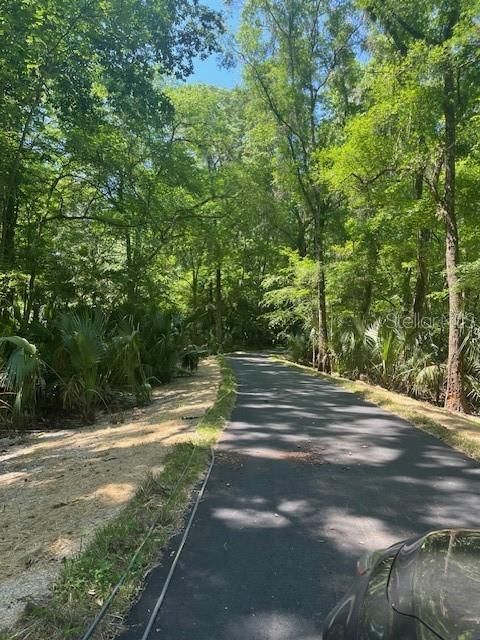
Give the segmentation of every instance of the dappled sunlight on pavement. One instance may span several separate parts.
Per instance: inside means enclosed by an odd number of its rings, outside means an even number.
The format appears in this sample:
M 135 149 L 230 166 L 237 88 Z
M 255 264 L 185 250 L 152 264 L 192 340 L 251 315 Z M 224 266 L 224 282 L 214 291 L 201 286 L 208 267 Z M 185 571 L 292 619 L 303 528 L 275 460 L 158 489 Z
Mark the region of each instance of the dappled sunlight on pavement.
M 439 527 L 480 527 L 480 466 L 399 418 L 334 385 L 272 361 L 265 356 L 249 354 L 230 358 L 238 380 L 238 396 L 231 420 L 217 448 L 216 461 L 204 499 L 156 625 L 156 636 L 176 640 L 317 640 L 322 619 L 352 583 L 357 558 L 366 551 L 386 547 L 398 540 Z M 162 587 L 167 567 L 155 569 L 144 597 L 130 615 L 131 630 L 121 640 L 135 640 L 149 607 Z
M 272 611 L 268 612 L 259 612 L 243 615 L 245 616 L 234 616 L 234 619 L 228 622 L 226 626 L 226 637 L 230 640 L 243 640 L 250 638 L 258 637 L 260 632 L 262 638 L 266 640 L 291 640 L 294 638 L 297 640 L 316 640 L 318 636 L 311 621 L 303 620 L 293 613 L 289 614 L 283 611 Z
M 290 525 L 289 521 L 286 517 L 282 516 L 278 513 L 267 511 L 244 508 L 238 509 L 231 509 L 225 508 L 214 510 L 212 514 L 213 518 L 222 520 L 227 527 L 240 529 L 249 528 L 275 529 L 281 527 L 285 527 Z

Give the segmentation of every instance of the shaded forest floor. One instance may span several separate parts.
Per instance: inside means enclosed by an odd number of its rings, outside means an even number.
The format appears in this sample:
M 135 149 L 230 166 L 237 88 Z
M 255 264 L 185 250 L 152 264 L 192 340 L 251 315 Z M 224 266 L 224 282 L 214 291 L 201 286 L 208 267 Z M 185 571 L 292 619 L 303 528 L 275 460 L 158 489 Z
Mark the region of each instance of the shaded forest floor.
M 480 418 L 475 416 L 453 413 L 441 407 L 388 390 L 376 385 L 366 383 L 362 381 L 355 381 L 335 375 L 328 375 L 314 371 L 309 367 L 294 363 L 284 358 L 275 355 L 273 357 L 309 373 L 341 385 L 348 390 L 381 407 L 406 419 L 418 427 L 439 438 L 468 456 L 480 461 Z
M 199 372 L 192 377 L 181 378 L 155 391 L 151 405 L 127 411 L 117 415 L 101 417 L 93 427 L 32 433 L 20 444 L 5 438 L 0 439 L 0 554 L 2 558 L 0 569 L 0 627 L 11 625 L 21 613 L 27 599 L 40 597 L 45 594 L 60 572 L 63 560 L 81 551 L 91 540 L 96 530 L 117 515 L 131 499 L 148 473 L 161 473 L 165 456 L 173 445 L 190 438 L 199 420 L 215 400 L 220 379 L 219 366 L 213 358 L 200 363 Z

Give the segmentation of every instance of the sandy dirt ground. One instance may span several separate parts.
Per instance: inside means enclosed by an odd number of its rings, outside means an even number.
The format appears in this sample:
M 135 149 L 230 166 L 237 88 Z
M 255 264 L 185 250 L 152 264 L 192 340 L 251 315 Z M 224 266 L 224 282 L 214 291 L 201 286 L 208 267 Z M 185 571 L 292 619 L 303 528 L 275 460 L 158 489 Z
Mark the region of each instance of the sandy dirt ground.
M 0 630 L 11 626 L 21 613 L 26 599 L 45 595 L 59 573 L 63 559 L 79 552 L 91 539 L 96 529 L 115 516 L 130 499 L 148 472 L 161 472 L 165 455 L 171 445 L 189 437 L 199 419 L 214 402 L 220 378 L 219 368 L 214 358 L 202 362 L 197 375 L 179 379 L 155 391 L 153 403 L 147 407 L 100 418 L 93 427 L 31 434 L 23 445 L 0 437 Z

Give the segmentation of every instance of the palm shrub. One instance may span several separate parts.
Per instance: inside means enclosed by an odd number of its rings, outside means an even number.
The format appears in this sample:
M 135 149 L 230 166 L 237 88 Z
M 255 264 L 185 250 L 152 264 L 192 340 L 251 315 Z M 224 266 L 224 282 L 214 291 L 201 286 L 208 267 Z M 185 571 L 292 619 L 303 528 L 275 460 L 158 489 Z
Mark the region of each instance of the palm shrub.
M 410 357 L 405 363 L 403 378 L 408 380 L 407 393 L 420 397 L 439 405 L 443 404 L 447 372 L 447 365 L 445 361 L 445 355 L 428 336 L 430 340 L 430 352 L 423 351 L 420 345 L 421 339 Z M 464 384 L 467 398 L 472 406 L 478 408 L 480 401 L 480 338 L 475 326 L 465 330 L 464 339 L 462 343 Z
M 409 356 L 401 365 L 399 372 L 399 381 L 401 386 L 400 390 L 409 395 L 420 398 L 439 404 L 441 403 L 443 395 L 446 376 L 446 364 L 438 360 L 433 353 L 425 353 L 418 344 L 412 348 Z
M 397 381 L 397 375 L 401 357 L 404 349 L 402 337 L 395 327 L 384 324 L 381 320 L 377 320 L 365 330 L 365 341 L 369 354 L 370 371 L 372 372 L 374 380 L 387 387 L 393 387 Z
M 468 399 L 473 406 L 477 408 L 480 406 L 480 335 L 476 326 L 466 331 L 462 346 L 464 357 L 465 388 Z
M 144 364 L 147 377 L 163 384 L 171 381 L 176 373 L 181 354 L 183 338 L 180 327 L 176 326 L 172 314 L 167 312 L 163 313 L 158 311 L 144 317 L 140 322 L 139 328 L 141 341 L 141 359 Z
M 34 416 L 38 397 L 44 389 L 45 384 L 43 376 L 44 364 L 40 357 L 36 346 L 20 336 L 0 337 L 0 348 L 6 355 L 1 363 L 0 380 L 0 387 L 6 391 L 6 399 L 2 399 L 2 407 L 8 411 L 11 421 L 15 427 L 22 427 L 28 419 Z M 13 403 L 9 398 L 9 394 L 13 394 Z
M 352 318 L 337 331 L 333 331 L 332 340 L 333 362 L 336 369 L 340 374 L 355 379 L 367 371 L 370 358 L 370 355 L 366 339 L 366 327 L 362 320 L 356 318 Z
M 354 379 L 364 374 L 374 381 L 386 386 L 396 386 L 398 369 L 402 360 L 405 340 L 404 336 L 398 327 L 388 325 L 380 319 L 367 326 L 361 319 L 351 318 L 338 330 L 334 332 L 332 338 L 333 358 L 336 369 L 341 374 Z
M 422 396 L 440 405 L 444 390 L 447 372 L 447 367 L 446 363 L 432 363 L 426 365 L 416 373 L 413 390 L 416 396 Z
M 311 346 L 309 337 L 303 333 L 296 333 L 287 336 L 287 349 L 289 357 L 292 361 L 299 363 L 304 363 L 310 361 Z
M 421 398 L 439 405 L 443 404 L 447 370 L 442 342 L 444 336 L 441 330 L 433 328 L 422 331 L 415 327 L 404 328 L 399 318 L 398 322 L 389 318 L 378 319 L 367 327 L 359 319 L 350 319 L 333 332 L 331 339 L 333 360 L 336 370 L 341 374 L 355 379 L 364 374 L 373 381 L 388 388 L 392 388 L 417 398 Z M 465 329 L 465 335 L 462 347 L 464 358 L 464 380 L 467 397 L 473 407 L 480 407 L 480 334 L 475 326 Z
M 142 351 L 141 344 L 140 331 L 138 326 L 134 326 L 132 316 L 123 319 L 116 328 L 117 334 L 113 336 L 108 345 L 106 351 L 105 364 L 107 377 L 110 383 L 119 386 L 126 386 L 129 391 L 135 395 L 136 401 L 142 404 L 148 403 L 151 399 L 151 386 L 147 381 L 141 356 Z
M 64 406 L 75 411 L 79 411 L 85 421 L 90 422 L 94 419 L 95 406 L 101 401 L 105 401 L 108 377 L 102 370 L 103 359 L 107 351 L 106 338 L 106 320 L 102 313 L 97 310 L 69 311 L 60 316 L 59 323 L 61 342 L 55 357 L 55 368 L 60 378 L 61 392 Z

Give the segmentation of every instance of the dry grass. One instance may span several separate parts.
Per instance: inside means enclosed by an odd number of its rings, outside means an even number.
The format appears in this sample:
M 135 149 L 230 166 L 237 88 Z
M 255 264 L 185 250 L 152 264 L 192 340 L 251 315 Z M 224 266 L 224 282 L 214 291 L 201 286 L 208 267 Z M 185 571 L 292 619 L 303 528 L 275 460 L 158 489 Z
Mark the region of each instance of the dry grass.
M 404 395 L 390 391 L 378 386 L 365 383 L 361 381 L 354 381 L 338 376 L 328 375 L 314 371 L 308 367 L 294 363 L 282 357 L 274 356 L 275 359 L 313 375 L 342 386 L 346 389 L 383 408 L 406 419 L 417 427 L 437 437 L 464 454 L 480 462 L 480 419 L 476 417 L 454 413 L 426 402 L 416 400 Z
M 131 500 L 148 475 L 157 476 L 164 470 L 166 455 L 174 444 L 191 439 L 199 419 L 214 402 L 221 376 L 217 361 L 210 359 L 201 364 L 198 374 L 190 378 L 182 378 L 156 391 L 152 405 L 111 417 L 104 416 L 94 427 L 33 434 L 22 445 L 0 440 L 0 558 L 0 628 L 12 625 L 24 609 L 26 600 L 43 596 L 60 573 L 64 561 L 86 548 L 98 529 L 117 516 Z

